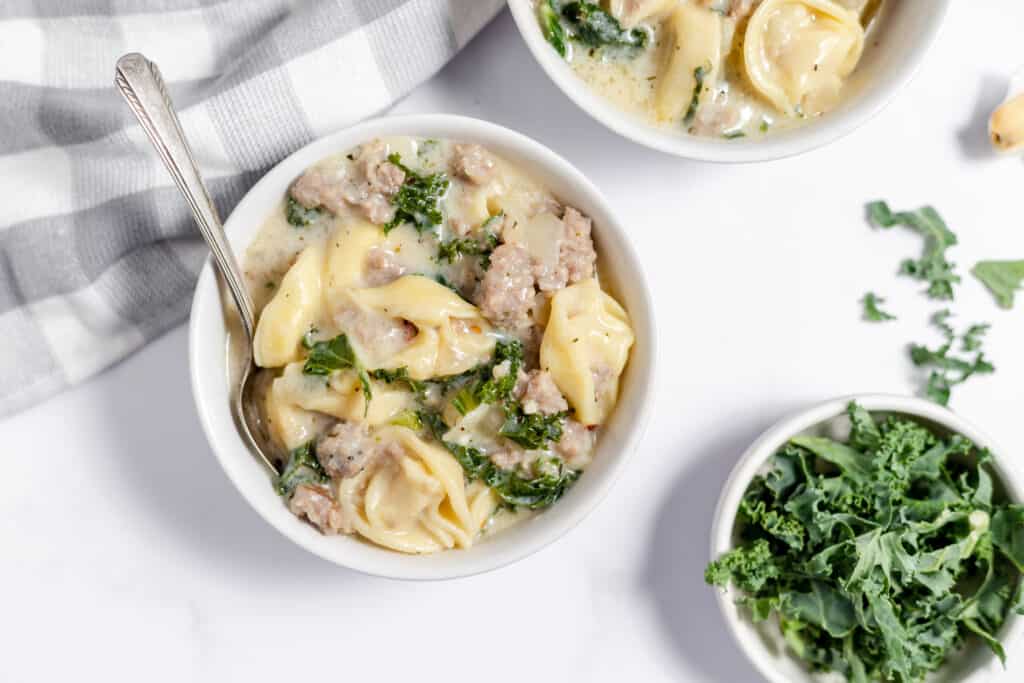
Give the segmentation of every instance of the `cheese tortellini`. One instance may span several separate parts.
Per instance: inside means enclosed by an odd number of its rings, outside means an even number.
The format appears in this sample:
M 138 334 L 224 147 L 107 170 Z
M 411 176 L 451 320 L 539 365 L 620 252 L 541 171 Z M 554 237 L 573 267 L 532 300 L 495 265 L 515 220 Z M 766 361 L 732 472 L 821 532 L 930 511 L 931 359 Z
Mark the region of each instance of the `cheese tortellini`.
M 764 0 L 750 18 L 744 44 L 744 60 L 747 74 L 755 89 L 781 111 L 791 116 L 820 114 L 833 107 L 838 100 L 843 81 L 851 74 L 859 62 L 864 44 L 864 32 L 857 15 L 830 0 Z
M 343 511 L 359 534 L 379 545 L 406 553 L 430 553 L 445 549 L 470 547 L 481 525 L 497 506 L 489 491 L 474 490 L 475 497 L 471 498 L 466 486 L 462 469 L 452 455 L 437 445 L 426 442 L 407 429 L 392 427 L 379 430 L 376 435 L 381 442 L 391 444 L 390 452 L 354 477 L 342 480 L 338 493 Z
M 404 137 L 379 139 L 317 163 L 296 179 L 247 252 L 244 271 L 259 312 L 254 342 L 257 368 L 249 395 L 279 468 L 273 485 L 291 512 L 326 535 L 348 534 L 391 551 L 419 554 L 470 548 L 480 536 L 498 533 L 558 502 L 595 458 L 600 428 L 613 408 L 633 337 L 626 311 L 600 289 L 591 217 L 553 195 L 545 184 L 475 144 Z M 629 3 L 637 12 L 672 3 Z
M 720 14 L 709 9 L 682 3 L 664 23 L 663 29 L 667 34 L 662 48 L 663 62 L 657 82 L 656 99 L 657 116 L 663 121 L 678 121 L 686 117 L 690 108 L 695 113 L 701 102 L 707 100 L 710 88 L 704 87 L 713 83 L 718 76 L 722 53 L 723 20 Z
M 751 142 L 777 130 L 801 126 L 839 105 L 845 84 L 858 67 L 872 25 L 888 16 L 881 8 L 895 0 L 612 0 L 589 7 L 584 21 L 573 8 L 552 18 L 547 0 L 533 0 L 544 35 L 586 85 L 614 105 L 660 129 L 675 133 Z M 582 25 L 586 20 L 599 23 L 604 28 L 599 34 Z M 560 21 L 562 32 L 550 22 Z M 566 43 L 575 44 L 577 49 L 567 49 Z
M 552 299 L 550 316 L 541 346 L 540 359 L 542 367 L 548 371 L 575 411 L 577 419 L 585 425 L 600 425 L 604 422 L 617 401 L 619 380 L 627 362 L 634 338 L 627 313 L 611 296 L 601 290 L 596 280 L 591 279 L 563 289 Z
M 490 327 L 477 308 L 438 282 L 422 276 L 411 275 L 402 277 L 385 286 L 352 291 L 351 295 L 358 305 L 375 314 L 406 320 L 416 327 L 417 334 L 409 345 L 397 353 L 380 361 L 380 367 L 393 369 L 405 366 L 413 380 L 458 374 L 478 365 L 489 358 L 495 347 L 495 340 Z
M 277 292 L 261 313 L 254 337 L 254 356 L 256 364 L 262 367 L 280 367 L 299 358 L 302 338 L 310 329 L 313 323 L 321 314 L 322 300 L 323 250 L 320 246 L 310 246 L 303 251 L 284 277 Z

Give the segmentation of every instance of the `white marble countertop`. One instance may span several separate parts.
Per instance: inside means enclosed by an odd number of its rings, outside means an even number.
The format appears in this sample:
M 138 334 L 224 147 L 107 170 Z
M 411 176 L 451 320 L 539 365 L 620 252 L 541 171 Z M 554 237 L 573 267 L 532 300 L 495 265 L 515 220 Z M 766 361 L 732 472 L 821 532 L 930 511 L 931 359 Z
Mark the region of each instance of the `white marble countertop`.
M 714 503 L 732 463 L 759 432 L 786 413 L 822 399 L 855 392 L 912 392 L 916 383 L 904 349 L 911 340 L 937 341 L 925 322 L 936 306 L 918 294 L 918 283 L 893 275 L 899 260 L 919 250 L 921 240 L 906 232 L 872 233 L 862 219 L 864 201 L 885 197 L 898 209 L 934 203 L 962 239 L 953 256 L 964 272 L 979 258 L 1024 258 L 1024 163 L 1019 159 L 993 160 L 987 152 L 984 122 L 1010 71 L 1024 61 L 1020 40 L 1024 3 L 985 0 L 956 3 L 940 43 L 910 88 L 873 122 L 827 149 L 769 165 L 711 166 L 665 157 L 618 138 L 585 116 L 541 73 L 505 12 L 449 67 L 398 106 L 398 112 L 448 111 L 489 119 L 522 131 L 564 154 L 596 182 L 631 222 L 654 289 L 661 334 L 661 384 L 652 426 L 631 467 L 599 509 L 563 540 L 512 567 L 466 580 L 424 584 L 383 581 L 342 570 L 295 547 L 255 516 L 230 485 L 204 442 L 187 383 L 186 333 L 181 327 L 101 377 L 0 424 L 4 478 L 0 500 L 0 681 L 132 680 L 288 681 L 312 675 L 348 680 L 611 681 L 743 683 L 760 680 L 733 644 L 702 576 Z M 1014 450 L 999 456 L 1024 468 L 1024 310 L 1000 311 L 976 280 L 966 277 L 955 306 L 962 322 L 992 321 L 988 347 L 999 371 L 956 390 L 952 406 Z M 861 323 L 858 300 L 869 288 L 883 294 L 902 320 L 885 326 Z M 1011 668 L 1000 680 L 1019 680 L 1024 673 L 1024 642 L 1010 648 Z

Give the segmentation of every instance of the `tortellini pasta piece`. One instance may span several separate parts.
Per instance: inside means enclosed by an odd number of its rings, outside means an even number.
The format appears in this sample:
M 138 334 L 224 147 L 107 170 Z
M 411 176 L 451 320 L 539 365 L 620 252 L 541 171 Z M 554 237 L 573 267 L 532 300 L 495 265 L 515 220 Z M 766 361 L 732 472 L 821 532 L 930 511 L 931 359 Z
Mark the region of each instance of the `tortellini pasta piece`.
M 663 24 L 666 34 L 661 51 L 661 64 L 656 82 L 655 107 L 657 116 L 664 121 L 674 121 L 685 117 L 693 102 L 704 99 L 709 86 L 717 77 L 722 59 L 723 33 L 723 16 L 709 9 L 689 4 L 681 4 Z
M 830 0 L 763 0 L 749 20 L 744 43 L 744 67 L 754 89 L 782 112 L 790 116 L 811 116 L 820 114 L 833 107 L 838 100 L 843 82 L 858 65 L 864 46 L 864 31 L 858 15 Z
M 595 279 L 588 279 L 559 291 L 552 299 L 550 318 L 541 343 L 540 356 L 541 367 L 550 372 L 556 384 L 574 410 L 576 420 L 588 426 L 603 424 L 617 401 L 619 381 L 635 338 L 626 312 L 618 302 L 602 290 Z
M 458 374 L 486 361 L 493 352 L 495 341 L 491 327 L 484 319 L 477 308 L 448 288 L 429 278 L 416 275 L 407 275 L 381 287 L 351 291 L 351 296 L 358 305 L 374 314 L 379 314 L 408 321 L 417 328 L 417 333 L 409 345 L 390 357 L 380 361 L 379 367 L 390 368 L 407 367 L 411 378 L 423 380 L 439 376 Z
M 609 12 L 626 28 L 631 28 L 643 21 L 668 11 L 679 0 L 609 0 Z
M 385 240 L 385 236 L 379 227 L 365 221 L 354 221 L 341 226 L 327 242 L 327 248 L 324 279 L 325 300 L 329 303 L 335 301 L 350 289 L 363 286 L 364 274 L 368 254 L 371 249 L 382 244 Z
M 314 438 L 318 430 L 323 428 L 327 416 L 354 421 L 363 421 L 372 426 L 386 424 L 399 412 L 413 407 L 411 395 L 395 386 L 375 381 L 371 382 L 373 397 L 367 408 L 361 383 L 356 373 L 350 370 L 334 373 L 328 378 L 303 373 L 303 361 L 287 365 L 281 375 L 273 380 L 266 395 L 265 414 L 271 435 L 288 450 L 296 448 Z
M 321 313 L 323 300 L 322 291 L 322 277 L 324 254 L 321 246 L 309 246 L 301 252 L 282 280 L 275 295 L 262 311 L 254 336 L 254 356 L 256 364 L 262 367 L 280 367 L 298 359 L 301 354 L 301 340 Z
M 472 503 L 467 491 L 463 470 L 453 456 L 440 446 L 425 442 L 411 430 L 399 427 L 385 427 L 376 431 L 375 435 L 381 443 L 389 443 L 388 451 L 378 456 L 357 476 L 341 480 L 338 489 L 338 500 L 346 517 L 360 535 L 377 544 L 402 552 L 420 554 L 458 547 L 467 548 L 496 505 L 478 490 L 473 491 Z

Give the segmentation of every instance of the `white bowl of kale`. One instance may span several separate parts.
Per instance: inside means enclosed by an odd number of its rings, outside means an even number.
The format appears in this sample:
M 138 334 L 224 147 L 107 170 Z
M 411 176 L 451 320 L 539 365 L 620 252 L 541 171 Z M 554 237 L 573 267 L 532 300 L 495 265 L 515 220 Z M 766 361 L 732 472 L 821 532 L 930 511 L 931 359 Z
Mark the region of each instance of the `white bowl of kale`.
M 720 587 L 720 606 L 733 635 L 757 669 L 772 683 L 803 681 L 982 681 L 1002 670 L 1001 658 L 1015 655 L 1010 646 L 1024 630 L 1021 571 L 1024 566 L 1024 479 L 1010 466 L 1012 455 L 962 418 L 936 404 L 910 397 L 866 395 L 829 401 L 780 422 L 759 438 L 744 454 L 723 489 L 712 530 L 712 562 L 705 573 L 707 581 Z

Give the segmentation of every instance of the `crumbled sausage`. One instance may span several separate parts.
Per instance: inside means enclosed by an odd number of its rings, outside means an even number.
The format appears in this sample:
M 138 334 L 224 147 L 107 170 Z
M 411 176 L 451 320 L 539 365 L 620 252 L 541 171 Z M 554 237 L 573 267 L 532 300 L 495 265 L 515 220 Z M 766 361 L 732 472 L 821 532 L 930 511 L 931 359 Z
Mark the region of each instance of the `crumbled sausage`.
M 486 272 L 476 292 L 477 303 L 484 316 L 500 327 L 514 329 L 530 325 L 530 313 L 534 303 L 534 280 L 529 253 L 523 247 L 512 244 L 503 244 L 493 251 L 490 258 L 490 266 Z
M 342 330 L 360 347 L 366 349 L 373 349 L 382 356 L 397 353 L 406 347 L 418 333 L 417 328 L 407 321 L 364 310 L 356 306 L 344 306 L 337 311 L 333 318 L 336 325 Z
M 531 370 L 528 375 L 528 379 L 522 395 L 522 402 L 523 412 L 527 414 L 539 413 L 545 415 L 550 415 L 568 410 L 568 404 L 555 384 L 550 373 L 542 370 Z
M 368 429 L 364 423 L 341 420 L 335 424 L 317 440 L 316 453 L 321 464 L 329 475 L 335 478 L 350 478 L 361 472 L 375 455 L 377 449 L 374 441 L 369 437 Z
M 474 144 L 455 144 L 452 162 L 452 171 L 458 176 L 476 184 L 484 184 L 493 178 L 495 170 L 495 160 L 482 146 Z
M 508 471 L 516 469 L 537 456 L 532 455 L 516 444 L 509 442 L 505 447 L 490 454 L 490 459 L 498 468 Z
M 533 270 L 539 289 L 543 292 L 552 292 L 593 276 L 596 259 L 596 253 L 591 235 L 591 220 L 572 207 L 566 207 L 562 221 L 563 233 L 560 237 L 558 262 L 552 267 L 537 262 L 533 263 Z
M 294 183 L 290 191 L 293 198 L 308 209 L 322 207 L 334 214 L 339 214 L 347 205 L 361 210 L 368 220 L 376 224 L 384 224 L 393 219 L 395 211 L 389 200 L 400 188 L 405 178 L 404 171 L 386 159 L 387 147 L 381 142 L 377 141 L 362 148 L 356 161 L 353 173 L 347 175 L 343 166 L 335 168 L 315 167 L 308 170 Z
M 367 146 L 362 152 L 359 158 L 358 167 L 368 184 L 370 191 L 389 196 L 395 194 L 405 181 L 405 172 L 387 159 L 386 148 L 382 143 L 377 142 Z
M 560 440 L 555 445 L 555 451 L 565 460 L 566 464 L 575 469 L 579 469 L 590 463 L 596 433 L 574 419 L 570 418 L 565 420 Z
M 405 272 L 405 267 L 397 261 L 394 252 L 378 247 L 374 247 L 368 253 L 366 259 L 366 273 L 365 277 L 367 286 L 374 287 L 385 285 L 401 277 Z
M 290 191 L 292 198 L 308 209 L 323 207 L 335 215 L 345 208 L 352 181 L 345 176 L 343 169 L 330 170 L 325 168 L 314 167 L 306 171 L 292 186 Z
M 584 216 L 573 207 L 566 207 L 563 222 L 566 231 L 565 240 L 561 245 L 559 257 L 560 262 L 564 264 L 568 273 L 568 285 L 593 277 L 596 260 L 596 253 L 591 235 L 592 224 L 590 219 Z
M 353 529 L 351 524 L 345 517 L 340 507 L 325 487 L 305 484 L 301 484 L 296 488 L 289 502 L 289 509 L 300 518 L 305 517 L 324 534 L 331 535 L 342 533 L 352 533 Z

